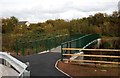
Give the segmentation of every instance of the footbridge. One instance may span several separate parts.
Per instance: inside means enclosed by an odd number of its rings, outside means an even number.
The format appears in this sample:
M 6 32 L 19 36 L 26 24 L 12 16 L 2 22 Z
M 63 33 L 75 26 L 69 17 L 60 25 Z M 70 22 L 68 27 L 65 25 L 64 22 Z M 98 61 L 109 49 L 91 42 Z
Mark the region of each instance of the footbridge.
M 17 41 L 16 46 L 16 52 L 18 56 L 20 52 L 22 54 L 19 56 L 13 57 L 7 53 L 0 52 L 0 57 L 3 61 L 3 63 L 2 64 L 10 68 L 16 69 L 17 73 L 16 75 L 21 78 L 27 76 L 61 76 L 67 78 L 69 78 L 68 75 L 64 74 L 59 71 L 58 70 L 55 65 L 56 65 L 56 61 L 60 59 L 63 61 L 65 60 L 70 61 L 74 61 L 82 63 L 85 62 L 92 62 L 99 63 L 99 62 L 103 63 L 120 64 L 120 62 L 113 62 L 99 61 L 87 60 L 83 58 L 86 57 L 100 57 L 100 59 L 105 58 L 115 58 L 116 61 L 118 61 L 120 60 L 120 55 L 118 53 L 120 53 L 120 50 L 112 50 L 114 53 L 115 51 L 116 54 L 112 56 L 104 55 L 95 55 L 85 54 L 85 51 L 89 52 L 90 50 L 91 52 L 98 51 L 96 52 L 102 51 L 107 52 L 107 51 L 111 52 L 112 51 L 110 50 L 106 49 L 103 50 L 99 49 L 87 49 L 90 47 L 94 45 L 98 48 L 99 47 L 101 38 L 99 34 L 90 34 L 86 35 L 82 34 L 78 34 L 76 37 L 76 35 L 71 37 L 66 36 L 62 37 L 50 38 L 46 40 L 44 40 L 22 43 L 24 42 L 20 43 L 21 42 Z M 58 45 L 61 50 L 60 51 L 56 50 L 55 52 L 51 52 L 52 49 L 58 47 Z M 35 54 L 33 54 L 25 56 L 26 55 L 28 50 Z M 70 58 L 66 59 L 64 58 L 67 58 L 63 56 L 67 56 Z M 106 54 L 108 53 L 103 53 Z M 119 56 L 115 56 L 118 55 L 119 55 Z M 47 51 L 48 50 L 50 51 Z M 19 61 L 20 60 L 22 61 Z M 25 63 L 26 62 L 28 63 Z
M 65 42 L 61 44 L 61 55 L 63 55 L 63 53 L 65 53 L 69 51 L 64 51 L 62 48 L 80 48 L 84 49 L 94 44 L 98 44 L 95 46 L 99 47 L 100 43 L 100 39 L 101 41 L 100 37 L 101 38 L 99 34 L 87 34 L 89 35 L 85 35 L 73 40 Z M 84 53 L 80 50 L 74 51 L 70 50 L 70 54 L 73 53 L 71 54 L 75 53 L 79 53 L 77 54 L 81 53 L 79 54 Z M 75 57 L 71 57 L 71 59 L 74 59 L 78 57 L 79 56 L 73 56 Z M 63 56 L 62 56 L 61 60 L 63 60 Z
M 1 76 L 15 76 L 19 78 L 20 76 L 20 78 L 28 76 L 28 77 L 31 76 L 62 76 L 66 77 L 67 76 L 63 74 L 58 71 L 54 66 L 57 60 L 61 58 L 61 56 L 60 52 L 62 51 L 63 54 L 63 50 L 55 52 L 51 52 L 52 49 L 57 47 L 61 45 L 62 46 L 58 48 L 85 48 L 95 43 L 96 43 L 97 40 L 101 38 L 100 37 L 98 34 L 90 34 L 86 35 L 82 34 L 76 34 L 78 35 L 66 36 L 58 37 L 54 38 L 50 38 L 46 40 L 35 41 L 23 43 L 22 41 L 21 43 L 17 41 L 16 46 L 16 51 L 17 55 L 21 49 L 21 55 L 23 55 L 23 56 L 16 56 L 16 58 L 12 56 L 6 52 L 0 52 L 0 58 L 2 61 L 2 68 L 4 65 L 5 70 L 9 70 L 9 71 L 5 73 L 5 74 L 7 73 L 8 75 L 5 75 L 1 72 L 2 73 Z M 34 55 L 32 54 L 29 56 L 25 56 L 26 53 L 29 48 L 32 52 L 33 50 Z M 43 53 L 39 54 L 43 46 L 44 47 L 45 53 Z M 12 72 L 12 70 L 14 70 L 12 74 L 10 74 L 10 70 Z M 78 53 L 81 53 L 81 51 L 78 51 Z M 29 68 L 29 64 L 30 62 L 30 66 Z M 48 73 L 48 71 L 50 72 L 52 73 Z M 73 51 L 70 52 L 73 53 Z M 46 51 L 49 50 L 48 52 Z M 49 63 L 48 61 L 49 59 Z M 26 62 L 28 63 L 25 63 Z
M 96 65 L 97 64 L 101 65 L 102 64 L 108 64 L 114 66 L 112 65 L 119 66 L 120 64 L 120 50 L 118 49 L 99 49 L 99 44 L 100 46 L 101 39 L 100 35 L 96 34 L 87 34 L 89 35 L 85 35 L 81 37 L 80 38 L 65 42 L 61 44 L 61 61 L 65 61 L 69 63 L 70 62 L 74 62 L 80 64 L 91 64 L 91 63 Z M 90 47 L 94 45 L 95 45 L 94 47 Z

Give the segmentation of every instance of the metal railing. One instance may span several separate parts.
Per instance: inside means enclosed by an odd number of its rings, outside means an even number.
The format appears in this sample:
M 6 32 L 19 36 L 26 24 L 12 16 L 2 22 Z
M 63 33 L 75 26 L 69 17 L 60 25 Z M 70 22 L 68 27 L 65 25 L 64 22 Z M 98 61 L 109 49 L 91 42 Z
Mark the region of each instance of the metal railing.
M 24 63 L 11 56 L 11 55 L 6 52 L 0 52 L 0 58 L 3 59 L 3 64 L 9 67 L 11 67 L 11 66 L 17 70 L 18 73 L 19 71 L 19 76 L 17 76 L 23 78 L 25 76 L 30 76 L 30 71 L 27 70 L 27 68 L 28 66 Z
M 97 42 L 98 39 L 100 39 L 100 35 L 98 34 L 87 34 L 89 35 L 85 35 L 73 40 L 65 42 L 61 44 L 61 56 L 63 53 L 67 53 L 67 51 L 63 51 L 62 48 L 87 48 L 87 47 L 92 45 L 92 44 Z M 79 53 L 82 51 L 75 51 L 71 50 L 73 51 L 70 50 L 70 53 L 74 54 L 75 53 Z M 62 55 L 61 59 L 61 61 L 63 57 Z M 73 56 L 76 58 L 77 58 L 77 56 Z
M 16 40 L 16 45 L 15 45 L 17 56 L 20 52 L 21 55 L 25 55 L 28 54 L 26 55 L 33 54 L 40 52 L 49 50 L 49 51 L 53 48 L 55 48 L 61 45 L 61 43 L 75 39 L 80 37 L 84 35 L 85 34 L 77 34 L 73 35 L 69 36 L 71 35 L 62 35 L 64 36 L 60 35 L 53 38 L 44 39 L 32 41 L 27 41 L 27 42 Z

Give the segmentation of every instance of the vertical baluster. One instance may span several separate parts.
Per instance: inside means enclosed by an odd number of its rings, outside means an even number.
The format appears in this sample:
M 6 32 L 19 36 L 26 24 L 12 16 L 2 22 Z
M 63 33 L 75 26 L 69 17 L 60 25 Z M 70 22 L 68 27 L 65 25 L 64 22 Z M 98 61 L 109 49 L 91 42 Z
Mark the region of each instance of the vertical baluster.
M 71 48 L 72 42 L 69 42 L 69 48 Z M 71 50 L 70 49 L 69 54 L 71 54 Z
M 35 45 L 36 55 L 38 52 L 38 45 L 37 41 L 35 41 Z

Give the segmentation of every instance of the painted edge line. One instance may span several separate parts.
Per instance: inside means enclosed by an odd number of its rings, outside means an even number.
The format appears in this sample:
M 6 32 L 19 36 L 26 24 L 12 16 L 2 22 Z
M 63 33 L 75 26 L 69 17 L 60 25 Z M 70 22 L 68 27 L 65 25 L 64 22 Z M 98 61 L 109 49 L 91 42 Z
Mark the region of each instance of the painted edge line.
M 71 78 L 73 78 L 71 76 L 63 71 L 57 67 L 58 63 L 60 60 L 61 59 L 57 60 L 55 64 L 55 68 L 62 73 Z
M 57 60 L 55 64 L 55 68 L 62 73 L 71 78 L 73 78 L 71 76 L 64 72 L 60 69 L 57 67 L 58 63 L 60 60 L 61 59 Z M 49 51 L 46 51 L 38 53 L 39 54 L 49 53 Z
M 37 53 L 38 54 L 50 53 L 49 52 L 51 51 L 45 51 Z

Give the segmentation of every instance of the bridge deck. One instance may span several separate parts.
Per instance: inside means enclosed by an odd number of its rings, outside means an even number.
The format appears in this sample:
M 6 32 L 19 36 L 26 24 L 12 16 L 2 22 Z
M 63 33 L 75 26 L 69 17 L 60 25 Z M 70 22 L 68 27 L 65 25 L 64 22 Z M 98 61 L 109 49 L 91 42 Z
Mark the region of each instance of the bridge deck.
M 1 64 L 0 65 L 0 78 L 3 76 L 18 76 L 20 74 L 18 73 L 13 69 L 8 67 Z

